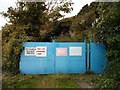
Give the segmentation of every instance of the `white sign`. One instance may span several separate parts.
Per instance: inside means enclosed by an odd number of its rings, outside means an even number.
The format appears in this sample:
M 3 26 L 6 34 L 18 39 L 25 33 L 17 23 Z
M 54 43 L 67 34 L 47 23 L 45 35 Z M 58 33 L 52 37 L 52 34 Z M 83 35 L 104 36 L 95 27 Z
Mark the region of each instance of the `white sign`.
M 67 56 L 67 48 L 56 48 L 56 56 Z
M 47 55 L 47 47 L 43 46 L 40 46 L 36 47 L 36 56 L 39 57 L 46 57 Z
M 82 56 L 82 47 L 69 47 L 69 55 L 72 56 Z
M 35 49 L 35 47 L 25 47 L 25 56 L 35 56 L 36 47 Z

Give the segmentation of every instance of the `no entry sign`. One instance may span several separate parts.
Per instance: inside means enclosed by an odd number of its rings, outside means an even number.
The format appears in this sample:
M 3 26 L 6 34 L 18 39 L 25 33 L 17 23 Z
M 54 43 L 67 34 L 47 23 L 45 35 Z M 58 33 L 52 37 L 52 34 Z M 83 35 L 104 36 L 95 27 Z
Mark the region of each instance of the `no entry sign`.
M 36 47 L 36 56 L 39 57 L 46 57 L 47 53 L 46 54 L 47 50 L 47 47 L 43 46 L 40 46 Z

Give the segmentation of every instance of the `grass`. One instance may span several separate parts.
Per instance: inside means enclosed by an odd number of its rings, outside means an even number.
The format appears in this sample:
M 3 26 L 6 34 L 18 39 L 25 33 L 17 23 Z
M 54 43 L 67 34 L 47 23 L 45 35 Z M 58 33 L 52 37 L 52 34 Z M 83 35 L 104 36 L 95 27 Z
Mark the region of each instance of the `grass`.
M 23 75 L 17 74 L 19 75 L 11 76 L 6 74 L 6 76 L 4 73 L 3 78 L 3 88 L 81 88 L 80 83 L 81 82 L 86 82 L 90 84 L 91 82 L 92 77 L 96 77 L 96 75 L 90 75 L 74 74 L 58 74 L 42 75 Z

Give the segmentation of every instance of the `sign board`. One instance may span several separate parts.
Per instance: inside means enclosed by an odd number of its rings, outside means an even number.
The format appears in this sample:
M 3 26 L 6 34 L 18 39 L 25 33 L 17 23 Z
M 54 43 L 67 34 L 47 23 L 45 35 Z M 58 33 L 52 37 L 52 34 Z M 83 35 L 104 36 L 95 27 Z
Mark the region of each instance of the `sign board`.
M 67 56 L 67 48 L 56 48 L 56 56 Z
M 82 47 L 69 47 L 69 55 L 72 56 L 82 56 Z
M 45 46 L 40 46 L 36 47 L 36 56 L 39 57 L 46 57 L 47 55 L 47 47 Z
M 35 47 L 25 47 L 25 56 L 35 56 L 36 47 L 35 49 Z

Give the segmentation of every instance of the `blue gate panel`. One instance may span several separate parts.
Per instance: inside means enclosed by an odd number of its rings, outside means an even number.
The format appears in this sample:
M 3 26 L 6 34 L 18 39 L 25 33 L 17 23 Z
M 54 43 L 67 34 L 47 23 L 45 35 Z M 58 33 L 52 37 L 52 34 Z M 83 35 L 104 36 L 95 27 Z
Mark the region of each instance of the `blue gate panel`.
M 81 61 L 83 60 L 80 61 L 76 60 L 72 60 L 68 63 L 70 63 L 69 68 L 69 73 L 84 73 L 86 70 L 86 61 Z
M 23 44 L 23 47 L 33 47 L 42 46 L 46 46 L 47 48 L 47 56 L 45 57 L 28 56 L 25 56 L 25 50 L 23 50 L 21 54 L 20 65 L 20 73 L 25 74 L 47 74 L 54 73 L 54 53 L 53 55 L 54 51 L 53 53 L 54 45 L 52 43 L 48 43 L 34 42 L 27 42 Z
M 27 62 L 20 62 L 20 73 L 23 74 L 37 74 L 36 71 L 35 67 L 35 65 L 36 67 L 35 62 L 29 62 L 25 61 Z
M 86 53 L 85 55 L 86 50 L 85 45 L 86 47 L 86 43 L 81 43 L 77 42 L 75 43 L 55 43 L 56 48 L 67 48 L 67 55 L 65 56 L 56 56 L 55 61 L 55 65 L 56 73 L 84 73 L 86 70 L 86 61 L 85 57 Z M 82 55 L 80 56 L 70 56 L 70 52 L 69 54 L 70 50 L 70 47 L 82 47 Z
M 104 71 L 106 64 L 106 55 L 105 48 L 104 44 L 100 43 L 101 44 L 90 43 L 90 54 L 91 52 L 90 57 L 90 70 L 96 73 L 100 73 L 100 72 Z

